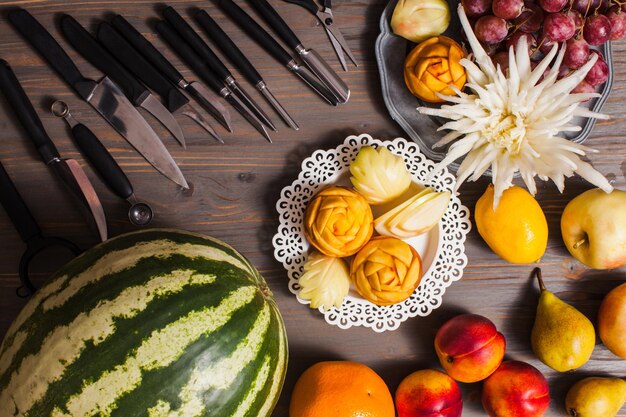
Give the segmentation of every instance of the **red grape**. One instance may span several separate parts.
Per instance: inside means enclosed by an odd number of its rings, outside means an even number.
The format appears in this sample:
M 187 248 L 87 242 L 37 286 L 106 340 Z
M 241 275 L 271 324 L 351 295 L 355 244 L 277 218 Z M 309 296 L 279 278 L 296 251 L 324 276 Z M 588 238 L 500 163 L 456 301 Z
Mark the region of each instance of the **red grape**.
M 478 17 L 483 15 L 487 13 L 491 8 L 492 0 L 461 0 L 464 9 L 468 17 Z
M 622 11 L 620 7 L 616 5 L 610 8 L 606 15 L 609 20 L 611 24 L 611 31 L 609 37 L 610 40 L 618 40 L 623 38 L 626 34 L 626 12 Z
M 594 15 L 586 19 L 584 26 L 583 33 L 585 40 L 591 45 L 597 46 L 603 44 L 609 39 L 611 32 L 611 22 L 605 15 Z
M 554 13 L 562 10 L 568 2 L 568 0 L 538 0 L 538 2 L 542 9 L 548 12 Z
M 508 26 L 505 20 L 492 15 L 486 15 L 488 16 L 483 16 L 477 20 L 474 29 L 476 36 L 480 42 L 486 43 L 492 45 L 496 44 L 505 39 L 508 33 Z
M 562 42 L 571 38 L 575 33 L 575 24 L 572 18 L 564 13 L 548 13 L 544 19 L 543 30 L 543 34 L 546 38 L 556 42 Z
M 563 63 L 569 67 L 573 69 L 577 69 L 584 65 L 588 61 L 590 54 L 590 49 L 588 43 L 583 39 L 572 38 L 567 41 L 565 54 L 563 59 Z
M 533 33 L 538 31 L 541 27 L 544 18 L 544 14 L 542 9 L 536 4 L 534 2 L 526 1 L 524 4 L 524 9 L 521 14 L 514 22 L 515 25 L 518 26 L 518 30 L 528 33 Z
M 517 31 L 507 38 L 506 42 L 506 46 L 507 50 L 512 46 L 515 50 L 517 47 L 517 45 L 521 37 L 525 37 L 528 47 L 528 52 L 530 56 L 531 51 L 537 47 L 537 41 L 534 35 L 532 34 Z
M 556 42 L 553 41 L 544 37 L 539 40 L 539 46 L 540 52 L 545 55 L 547 55 L 552 49 Z
M 492 7 L 493 14 L 496 16 L 506 20 L 512 20 L 518 17 L 522 12 L 524 5 L 523 0 L 493 0 Z
M 592 67 L 586 76 L 585 79 L 586 82 L 595 87 L 607 81 L 609 74 L 609 68 L 607 64 L 604 60 L 601 54 L 596 51 L 592 51 L 592 54 L 598 55 L 598 59 Z
M 572 71 L 567 65 L 563 64 L 560 65 L 557 77 L 559 79 L 561 79 L 569 75 Z
M 509 56 L 508 52 L 497 52 L 492 58 L 493 63 L 496 67 L 499 65 L 504 75 L 506 75 L 509 67 Z
M 570 92 L 574 94 L 579 93 L 594 93 L 595 91 L 595 87 L 591 85 L 587 82 L 583 80 Z M 590 100 L 591 99 L 587 99 L 582 102 L 586 102 Z
M 576 10 L 572 9 L 567 12 L 567 15 L 574 21 L 575 29 L 576 31 L 581 30 L 580 29 L 583 25 L 584 20 L 581 14 Z
M 580 12 L 582 16 L 587 16 L 593 13 L 595 9 L 600 6 L 600 0 L 574 0 L 572 7 L 579 12 Z

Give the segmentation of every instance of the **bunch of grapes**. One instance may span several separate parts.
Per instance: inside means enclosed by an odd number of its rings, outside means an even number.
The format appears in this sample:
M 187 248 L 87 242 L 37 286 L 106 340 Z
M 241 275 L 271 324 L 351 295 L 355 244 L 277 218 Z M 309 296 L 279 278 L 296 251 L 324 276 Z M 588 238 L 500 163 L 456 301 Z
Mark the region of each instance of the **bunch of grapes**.
M 564 77 L 585 64 L 593 54 L 598 54 L 598 59 L 585 78 L 573 92 L 592 92 L 607 80 L 609 75 L 609 68 L 601 53 L 595 48 L 610 40 L 623 39 L 626 35 L 626 3 L 623 7 L 619 0 L 462 0 L 465 12 L 472 22 L 475 34 L 497 65 L 506 73 L 508 66 L 508 47 L 516 47 L 519 38 L 525 37 L 529 46 L 529 54 L 533 63 L 537 62 L 557 44 L 566 48 L 563 62 L 559 70 L 559 77 Z

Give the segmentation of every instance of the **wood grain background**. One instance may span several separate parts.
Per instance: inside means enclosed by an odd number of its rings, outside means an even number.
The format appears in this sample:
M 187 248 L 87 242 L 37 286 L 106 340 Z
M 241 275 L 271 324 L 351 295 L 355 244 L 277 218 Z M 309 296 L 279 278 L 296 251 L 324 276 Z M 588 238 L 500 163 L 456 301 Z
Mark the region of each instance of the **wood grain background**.
M 126 220 L 127 204 L 112 195 L 94 175 L 72 143 L 65 124 L 48 111 L 52 99 L 67 100 L 75 117 L 90 127 L 106 145 L 132 180 L 138 197 L 149 201 L 156 211 L 154 227 L 174 227 L 209 234 L 232 244 L 255 264 L 272 288 L 288 328 L 291 366 L 275 416 L 286 416 L 293 384 L 302 371 L 317 361 L 339 359 L 365 362 L 382 375 L 393 393 L 401 379 L 413 370 L 439 366 L 433 347 L 434 333 L 445 320 L 463 311 L 485 315 L 495 322 L 507 339 L 507 358 L 527 361 L 540 369 L 549 379 L 552 397 L 549 415 L 564 415 L 563 400 L 568 387 L 585 376 L 609 374 L 626 377 L 626 361 L 615 357 L 599 342 L 590 361 L 576 372 L 560 374 L 550 370 L 532 356 L 529 339 L 539 290 L 529 278 L 532 265 L 508 265 L 491 252 L 473 229 L 466 244 L 469 263 L 462 279 L 446 291 L 443 306 L 427 317 L 408 320 L 397 331 L 380 334 L 364 329 L 341 330 L 326 324 L 320 314 L 299 304 L 287 288 L 287 274 L 274 259 L 271 239 L 278 225 L 275 205 L 281 189 L 296 179 L 301 161 L 315 150 L 334 147 L 350 134 L 367 133 L 385 140 L 404 135 L 384 108 L 374 51 L 379 19 L 386 0 L 335 1 L 335 18 L 361 65 L 341 75 L 353 90 L 349 104 L 334 108 L 326 104 L 256 45 L 211 2 L 170 1 L 183 14 L 198 6 L 207 9 L 251 58 L 277 97 L 302 127 L 298 133 L 285 127 L 256 92 L 252 96 L 267 109 L 280 128 L 269 145 L 232 109 L 235 133 L 229 134 L 213 123 L 227 142 L 221 146 L 205 136 L 190 120 L 178 117 L 188 139 L 188 149 L 184 152 L 155 120 L 147 116 L 193 186 L 193 192 L 182 192 L 153 169 L 85 103 L 84 104 L 13 30 L 3 15 L 0 21 L 0 57 L 10 62 L 62 156 L 80 159 L 101 197 L 108 219 L 111 237 L 134 229 Z M 86 249 L 96 242 L 65 190 L 42 162 L 3 99 L 0 103 L 0 158 L 47 236 L 64 236 Z M 548 249 L 540 263 L 550 290 L 585 313 L 595 323 L 600 301 L 608 291 L 626 281 L 626 270 L 593 271 L 576 262 L 563 246 L 559 228 L 560 215 L 567 201 L 591 186 L 576 177 L 568 181 L 562 196 L 551 183 L 541 184 L 537 197 L 548 218 L 550 233 Z M 102 75 L 77 54 L 60 35 L 57 23 L 60 13 L 69 12 L 90 29 L 115 12 L 123 14 L 161 48 L 167 57 L 190 79 L 197 79 L 154 34 L 151 24 L 162 5 L 147 1 L 0 1 L 0 8 L 26 7 L 54 34 L 87 77 L 98 78 Z M 626 183 L 626 118 L 624 111 L 626 68 L 626 42 L 613 43 L 615 84 L 604 110 L 612 119 L 598 123 L 586 144 L 600 151 L 590 157 L 594 166 L 624 190 Z M 25 247 L 4 212 L 0 209 L 0 338 L 25 302 L 15 296 L 18 262 Z M 326 35 L 313 16 L 297 6 L 276 0 L 271 1 L 307 46 L 314 46 L 339 72 L 340 68 Z M 485 415 L 480 403 L 481 384 L 462 384 L 465 404 L 463 416 Z M 63 262 L 64 254 L 47 253 L 33 270 L 39 283 Z M 461 200 L 471 209 L 489 181 L 485 179 L 461 187 Z

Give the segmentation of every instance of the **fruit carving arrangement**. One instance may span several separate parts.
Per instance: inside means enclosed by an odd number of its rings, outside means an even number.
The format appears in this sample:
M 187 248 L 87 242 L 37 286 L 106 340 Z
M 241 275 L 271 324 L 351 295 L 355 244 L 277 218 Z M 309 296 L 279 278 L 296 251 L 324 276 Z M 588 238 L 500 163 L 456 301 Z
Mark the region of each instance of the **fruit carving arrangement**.
M 349 291 L 351 283 L 361 297 L 379 306 L 390 305 L 404 301 L 411 296 L 420 283 L 423 273 L 421 256 L 411 245 L 403 240 L 425 233 L 437 225 L 446 210 L 451 196 L 450 192 L 440 192 L 414 184 L 402 158 L 393 154 L 384 145 L 377 149 L 371 146 L 362 146 L 350 167 L 352 188 L 333 185 L 327 186 L 314 195 L 307 205 L 303 225 L 305 236 L 315 250 L 310 252 L 304 267 L 304 272 L 298 281 L 301 288 L 298 295 L 301 299 L 310 300 L 310 307 L 327 309 L 333 307 L 340 308 Z M 371 207 L 384 204 L 390 208 L 375 219 Z

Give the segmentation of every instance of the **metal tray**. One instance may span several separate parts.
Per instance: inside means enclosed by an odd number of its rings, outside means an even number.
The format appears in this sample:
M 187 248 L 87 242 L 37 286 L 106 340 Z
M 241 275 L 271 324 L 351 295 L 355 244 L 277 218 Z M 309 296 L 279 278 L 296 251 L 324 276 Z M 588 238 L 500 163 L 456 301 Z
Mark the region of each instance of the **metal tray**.
M 437 132 L 443 121 L 438 118 L 432 117 L 418 113 L 416 107 L 431 104 L 423 102 L 412 95 L 404 83 L 403 74 L 405 57 L 415 44 L 392 33 L 390 22 L 397 0 L 391 0 L 384 10 L 380 19 L 380 32 L 375 45 L 375 50 L 381 81 L 383 97 L 387 108 L 393 120 L 397 122 L 412 140 L 416 142 L 424 154 L 435 161 L 440 161 L 446 156 L 446 148 L 431 148 L 443 136 L 442 132 Z M 584 105 L 595 111 L 600 111 L 608 96 L 613 84 L 613 68 L 610 41 L 598 48 L 604 57 L 610 69 L 608 80 L 601 87 L 600 92 L 602 96 L 592 100 Z M 578 132 L 564 132 L 563 136 L 577 143 L 583 143 L 590 133 L 595 123 L 595 119 L 577 118 L 572 121 L 579 124 L 583 129 Z M 451 0 L 452 20 L 448 29 L 444 34 L 460 42 L 462 30 L 461 26 L 455 11 L 459 1 Z M 459 161 L 450 164 L 449 168 L 454 172 L 458 169 Z M 486 174 L 491 174 L 489 169 Z

